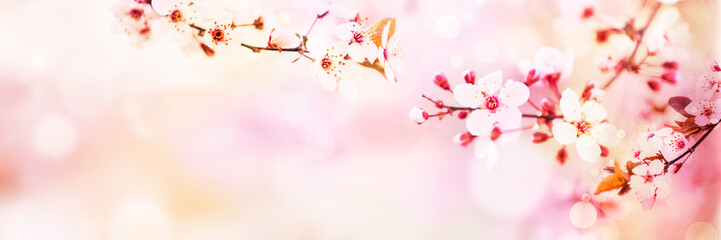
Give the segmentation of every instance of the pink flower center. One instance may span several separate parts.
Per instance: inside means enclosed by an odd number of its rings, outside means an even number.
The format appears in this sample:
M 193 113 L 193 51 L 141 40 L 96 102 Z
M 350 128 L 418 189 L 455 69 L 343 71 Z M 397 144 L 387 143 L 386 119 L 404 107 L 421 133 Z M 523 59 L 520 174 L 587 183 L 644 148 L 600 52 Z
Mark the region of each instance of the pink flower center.
M 137 8 L 133 8 L 127 13 L 131 18 L 136 20 L 140 20 L 144 13 L 145 12 L 141 9 Z
M 363 43 L 365 41 L 365 37 L 362 32 L 353 32 L 353 41 L 359 43 Z
M 677 141 L 676 145 L 677 149 L 684 149 L 686 144 L 684 141 Z
M 330 58 L 326 56 L 321 61 L 321 66 L 324 70 L 328 71 L 331 70 L 333 63 L 333 62 Z
M 182 21 L 183 17 L 183 15 L 181 11 L 176 9 L 177 10 L 172 11 L 170 15 L 170 18 L 171 22 L 176 23 Z
M 578 134 L 580 137 L 580 135 L 588 133 L 591 127 L 591 124 L 583 120 L 579 122 L 575 122 L 575 124 L 578 130 Z
M 700 114 L 707 117 L 710 117 L 713 113 L 714 115 L 714 113 L 713 109 L 709 108 L 705 108 L 703 112 Z
M 384 47 L 383 51 L 383 55 L 385 60 L 388 60 L 388 49 L 385 49 Z
M 497 97 L 495 96 L 490 96 L 486 98 L 486 102 L 485 105 L 488 110 L 492 111 L 496 110 L 499 106 L 499 101 Z

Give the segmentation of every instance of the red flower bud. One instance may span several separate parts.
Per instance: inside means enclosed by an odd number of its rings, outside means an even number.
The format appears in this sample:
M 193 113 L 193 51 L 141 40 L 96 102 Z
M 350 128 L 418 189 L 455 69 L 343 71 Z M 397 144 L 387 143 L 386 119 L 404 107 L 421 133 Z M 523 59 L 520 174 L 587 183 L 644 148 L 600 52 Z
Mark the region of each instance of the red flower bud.
M 469 70 L 464 73 L 464 78 L 465 82 L 471 84 L 475 84 L 476 75 L 475 71 L 471 70 Z
M 678 70 L 679 67 L 677 62 L 675 61 L 667 61 L 662 64 L 662 66 L 663 68 L 671 70 Z
M 443 108 L 445 107 L 444 103 L 440 100 L 434 102 L 436 107 L 439 108 Z
M 596 87 L 594 82 L 590 82 L 586 87 L 583 92 L 582 94 L 582 98 L 587 101 L 589 100 L 592 94 L 592 92 L 591 91 Z
M 434 79 L 434 83 L 441 88 L 448 91 L 451 91 L 450 88 L 448 81 L 446 77 L 443 73 L 439 73 L 441 74 L 437 74 Z
M 536 75 L 536 71 L 535 69 L 531 69 L 528 73 L 526 79 L 524 83 L 527 86 L 529 86 L 540 80 L 540 76 L 534 76 Z
M 601 149 L 601 154 L 600 156 L 604 158 L 609 156 L 609 149 L 607 147 L 600 145 L 599 145 Z
M 608 39 L 611 32 L 608 30 L 600 30 L 596 32 L 596 41 L 599 43 L 603 43 L 607 42 Z
M 676 75 L 677 75 L 675 70 L 671 70 L 663 73 L 660 78 L 666 82 L 672 85 L 675 85 L 677 82 Z
M 585 8 L 582 15 L 582 19 L 587 19 L 593 16 L 594 16 L 594 9 L 592 7 L 588 7 L 586 8 Z
M 500 128 L 496 127 L 491 131 L 491 140 L 494 141 L 496 140 L 501 136 L 502 132 Z
M 549 135 L 545 133 L 541 132 L 535 132 L 533 135 L 532 141 L 537 144 L 542 143 L 548 140 L 549 139 Z
M 463 119 L 467 118 L 468 114 L 468 112 L 466 111 L 461 111 L 458 113 L 458 117 L 459 119 Z
M 654 91 L 659 91 L 661 88 L 661 83 L 659 81 L 655 80 L 648 80 L 647 83 L 650 89 Z
M 567 151 L 566 150 L 564 145 L 557 153 L 556 158 L 556 159 L 559 163 L 563 165 L 566 161 L 568 157 Z
M 544 114 L 547 115 L 555 115 L 556 107 L 554 103 L 553 105 L 553 102 L 547 98 L 543 98 L 541 101 L 541 108 Z
M 717 62 L 713 67 L 714 68 L 712 68 L 714 72 L 721 72 L 721 68 Z
M 477 136 L 473 135 L 469 132 L 464 132 L 466 133 L 456 135 L 455 139 L 454 137 L 454 142 L 459 145 L 465 147 L 469 145 Z

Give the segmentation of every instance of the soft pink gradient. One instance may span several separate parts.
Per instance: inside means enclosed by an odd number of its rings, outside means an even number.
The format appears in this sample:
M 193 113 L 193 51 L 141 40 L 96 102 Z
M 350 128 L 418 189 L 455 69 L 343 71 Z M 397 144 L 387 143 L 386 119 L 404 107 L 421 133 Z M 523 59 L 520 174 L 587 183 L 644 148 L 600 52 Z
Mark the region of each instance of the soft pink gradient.
M 552 20 L 564 14 L 557 1 L 417 1 L 348 1 L 343 3 L 360 10 L 372 20 L 395 16 L 402 37 L 406 71 L 394 85 L 374 73 L 359 83 L 356 99 L 347 100 L 337 92 L 326 92 L 312 75 L 305 58 L 291 64 L 295 56 L 245 51 L 213 58 L 183 53 L 170 41 L 157 41 L 142 48 L 132 46 L 127 38 L 112 31 L 113 18 L 109 8 L 113 1 L 8 1 L 0 9 L 0 239 L 578 239 L 681 239 L 698 232 L 719 236 L 719 168 L 721 135 L 715 131 L 678 174 L 669 178 L 670 194 L 665 203 L 645 212 L 635 199 L 592 195 L 592 202 L 611 198 L 620 206 L 586 230 L 574 227 L 569 218 L 570 209 L 586 193 L 592 193 L 605 161 L 588 165 L 571 152 L 568 163 L 560 166 L 553 160 L 559 145 L 551 141 L 538 145 L 530 144 L 528 131 L 519 137 L 518 143 L 501 146 L 501 159 L 494 170 L 485 171 L 485 162 L 473 158 L 472 148 L 455 147 L 451 137 L 466 130 L 462 121 L 432 119 L 420 126 L 408 121 L 408 110 L 417 105 L 431 110 L 433 106 L 420 97 L 424 92 L 452 102 L 453 98 L 433 85 L 432 76 L 443 71 L 454 86 L 462 81 L 463 70 L 472 69 L 481 75 L 501 68 L 507 78 L 522 79 L 516 64 L 546 44 L 562 49 L 593 40 L 553 30 Z M 718 1 L 690 0 L 679 3 L 680 14 L 689 25 L 691 39 L 680 62 L 683 79 L 679 86 L 667 87 L 657 96 L 658 102 L 687 92 L 695 75 L 707 60 L 718 56 Z M 622 77 L 607 93 L 605 103 L 610 119 L 630 134 L 643 120 L 637 115 L 650 93 L 642 80 Z M 280 1 L 259 1 L 271 16 L 288 14 L 287 27 L 302 31 L 314 20 L 305 10 Z M 577 55 L 573 77 L 561 87 L 581 87 L 588 80 L 606 80 L 594 70 L 594 55 Z M 621 19 L 634 15 L 639 3 L 616 0 L 598 3 L 599 10 Z M 438 19 L 448 15 L 460 22 L 457 35 L 449 39 L 439 36 Z M 531 99 L 537 102 L 542 91 L 532 88 Z M 462 59 L 461 67 L 453 67 L 451 59 Z M 532 111 L 527 104 L 521 111 Z

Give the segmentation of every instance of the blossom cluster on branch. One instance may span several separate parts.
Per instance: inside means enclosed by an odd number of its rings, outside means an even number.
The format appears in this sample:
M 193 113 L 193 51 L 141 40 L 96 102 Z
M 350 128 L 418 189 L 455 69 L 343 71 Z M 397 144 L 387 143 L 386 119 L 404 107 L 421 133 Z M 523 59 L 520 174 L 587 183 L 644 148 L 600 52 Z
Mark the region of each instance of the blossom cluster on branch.
M 396 33 L 395 18 L 386 18 L 372 24 L 358 12 L 342 6 L 323 2 L 313 2 L 307 6 L 315 19 L 311 19 L 308 30 L 303 34 L 286 28 L 278 27 L 257 11 L 257 7 L 235 1 L 210 0 L 123 0 L 113 7 L 119 30 L 133 38 L 136 44 L 146 44 L 155 38 L 168 37 L 183 49 L 192 52 L 201 52 L 210 57 L 220 54 L 229 54 L 238 49 L 245 49 L 257 53 L 264 51 L 276 51 L 280 53 L 298 54 L 296 61 L 303 57 L 312 63 L 311 70 L 329 92 L 335 90 L 340 80 L 355 78 L 358 71 L 375 70 L 391 82 L 397 82 L 396 76 L 402 72 L 400 34 Z M 243 29 L 254 29 L 260 31 L 271 28 L 266 45 L 256 46 L 243 41 L 244 35 Z M 311 32 L 318 21 L 331 20 L 339 24 L 331 30 Z
M 719 97 L 721 89 L 721 67 L 716 63 L 706 66 L 701 74 L 693 80 L 694 90 L 691 94 L 669 98 L 667 105 L 686 119 L 669 123 L 648 123 L 633 137 L 626 137 L 626 130 L 634 133 L 634 129 L 618 129 L 608 116 L 616 113 L 607 111 L 603 104 L 610 87 L 620 79 L 628 81 L 644 81 L 652 93 L 660 91 L 663 85 L 676 85 L 679 81 L 679 65 L 671 53 L 682 41 L 683 25 L 675 15 L 669 20 L 667 11 L 662 13 L 666 18 L 658 19 L 660 10 L 670 7 L 678 1 L 643 1 L 640 18 L 632 17 L 625 21 L 609 21 L 608 17 L 598 15 L 592 6 L 585 7 L 576 21 L 588 21 L 595 19 L 596 39 L 587 39 L 612 53 L 595 60 L 598 72 L 609 77 L 603 81 L 589 81 L 582 89 L 564 88 L 574 68 L 575 57 L 571 51 L 564 51 L 548 46 L 540 48 L 533 60 L 520 60 L 518 66 L 522 81 L 504 80 L 502 71 L 495 71 L 477 79 L 475 71 L 466 71 L 463 82 L 453 87 L 443 73 L 433 77 L 434 84 L 442 90 L 452 94 L 457 104 L 448 104 L 439 99 L 423 95 L 438 110 L 428 111 L 416 106 L 408 113 L 411 121 L 421 124 L 432 118 L 442 119 L 453 116 L 466 122 L 466 129 L 452 140 L 462 147 L 475 143 L 474 156 L 485 159 L 489 170 L 502 157 L 496 145 L 516 142 L 518 131 L 532 131 L 531 142 L 542 143 L 552 139 L 562 147 L 556 152 L 556 160 L 563 165 L 569 157 L 567 147 L 573 146 L 580 159 L 594 164 L 600 159 L 608 157 L 611 164 L 603 169 L 606 174 L 596 187 L 594 195 L 617 190 L 620 196 L 632 191 L 647 210 L 667 194 L 667 190 L 653 181 L 669 173 L 676 173 L 718 124 L 721 117 L 721 101 Z M 630 44 L 609 45 L 610 37 Z M 541 83 L 545 89 L 531 92 L 530 87 Z M 510 140 L 501 140 L 507 135 L 517 135 Z M 611 151 L 624 152 L 628 154 L 611 154 Z M 525 114 L 520 109 L 534 109 Z M 536 94 L 546 94 L 539 97 L 528 97 Z M 585 202 L 592 198 L 586 193 Z M 608 22 L 619 23 L 604 26 Z M 629 74 L 633 76 L 620 78 Z

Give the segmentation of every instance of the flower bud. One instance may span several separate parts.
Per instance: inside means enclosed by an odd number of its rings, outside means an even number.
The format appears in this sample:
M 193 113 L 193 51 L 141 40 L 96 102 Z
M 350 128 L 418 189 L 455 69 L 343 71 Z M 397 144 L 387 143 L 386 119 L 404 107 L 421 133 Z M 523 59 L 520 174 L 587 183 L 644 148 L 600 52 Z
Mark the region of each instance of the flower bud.
M 451 91 L 450 88 L 448 81 L 446 77 L 443 73 L 439 73 L 441 74 L 437 74 L 434 79 L 434 83 L 441 88 L 448 91 Z
M 547 98 L 543 98 L 541 101 L 541 108 L 545 115 L 555 115 L 556 111 L 556 107 L 551 100 Z
M 587 101 L 591 98 L 592 90 L 595 89 L 596 85 L 596 83 L 592 81 L 593 82 L 589 82 L 582 93 L 582 98 L 586 101 Z
M 679 67 L 677 62 L 675 61 L 667 61 L 662 64 L 663 69 L 664 68 L 670 70 L 678 70 Z
M 659 81 L 655 80 L 651 79 L 653 80 L 648 80 L 647 83 L 650 89 L 654 91 L 659 91 L 661 88 L 661 83 Z
M 297 47 L 301 45 L 301 40 L 298 35 L 293 32 L 283 28 L 276 29 L 272 29 L 270 35 L 268 43 L 268 47 L 275 48 Z
M 468 114 L 468 112 L 466 111 L 461 111 L 458 113 L 458 117 L 459 119 L 463 119 L 467 118 Z
M 471 70 L 469 70 L 464 73 L 464 78 L 465 82 L 471 84 L 475 84 L 476 75 L 475 71 Z
M 409 113 L 409 119 L 414 122 L 420 125 L 421 124 L 426 121 L 429 117 L 428 113 L 424 110 L 420 108 L 416 107 L 415 107 L 411 109 Z
M 677 71 L 675 70 L 670 70 L 663 73 L 660 78 L 666 82 L 672 85 L 675 85 L 677 82 Z
M 594 9 L 591 7 L 586 7 L 583 12 L 582 17 L 582 19 L 588 19 L 594 16 Z
M 458 134 L 454 137 L 453 142 L 457 145 L 464 147 L 468 146 L 469 144 L 473 142 L 473 141 L 477 136 L 474 135 L 469 132 L 464 132 L 466 133 Z
M 494 127 L 494 128 L 491 132 L 491 140 L 494 141 L 496 140 L 501 136 L 502 132 L 500 128 L 498 127 Z
M 712 70 L 715 72 L 721 72 L 721 68 L 718 63 L 716 63 L 712 66 Z
M 536 69 L 531 69 L 528 73 L 526 77 L 526 79 L 524 83 L 527 86 L 529 86 L 540 80 L 540 76 L 536 76 Z
M 538 143 L 542 143 L 548 140 L 549 139 L 549 135 L 545 133 L 541 132 L 535 132 L 533 135 L 532 139 L 533 143 L 540 144 Z
M 566 161 L 568 157 L 567 151 L 566 150 L 564 145 L 557 153 L 556 158 L 556 159 L 559 163 L 563 165 Z
M 609 154 L 609 149 L 606 147 L 605 146 L 599 145 L 601 149 L 601 154 L 600 156 L 604 158 L 609 156 L 610 152 Z

